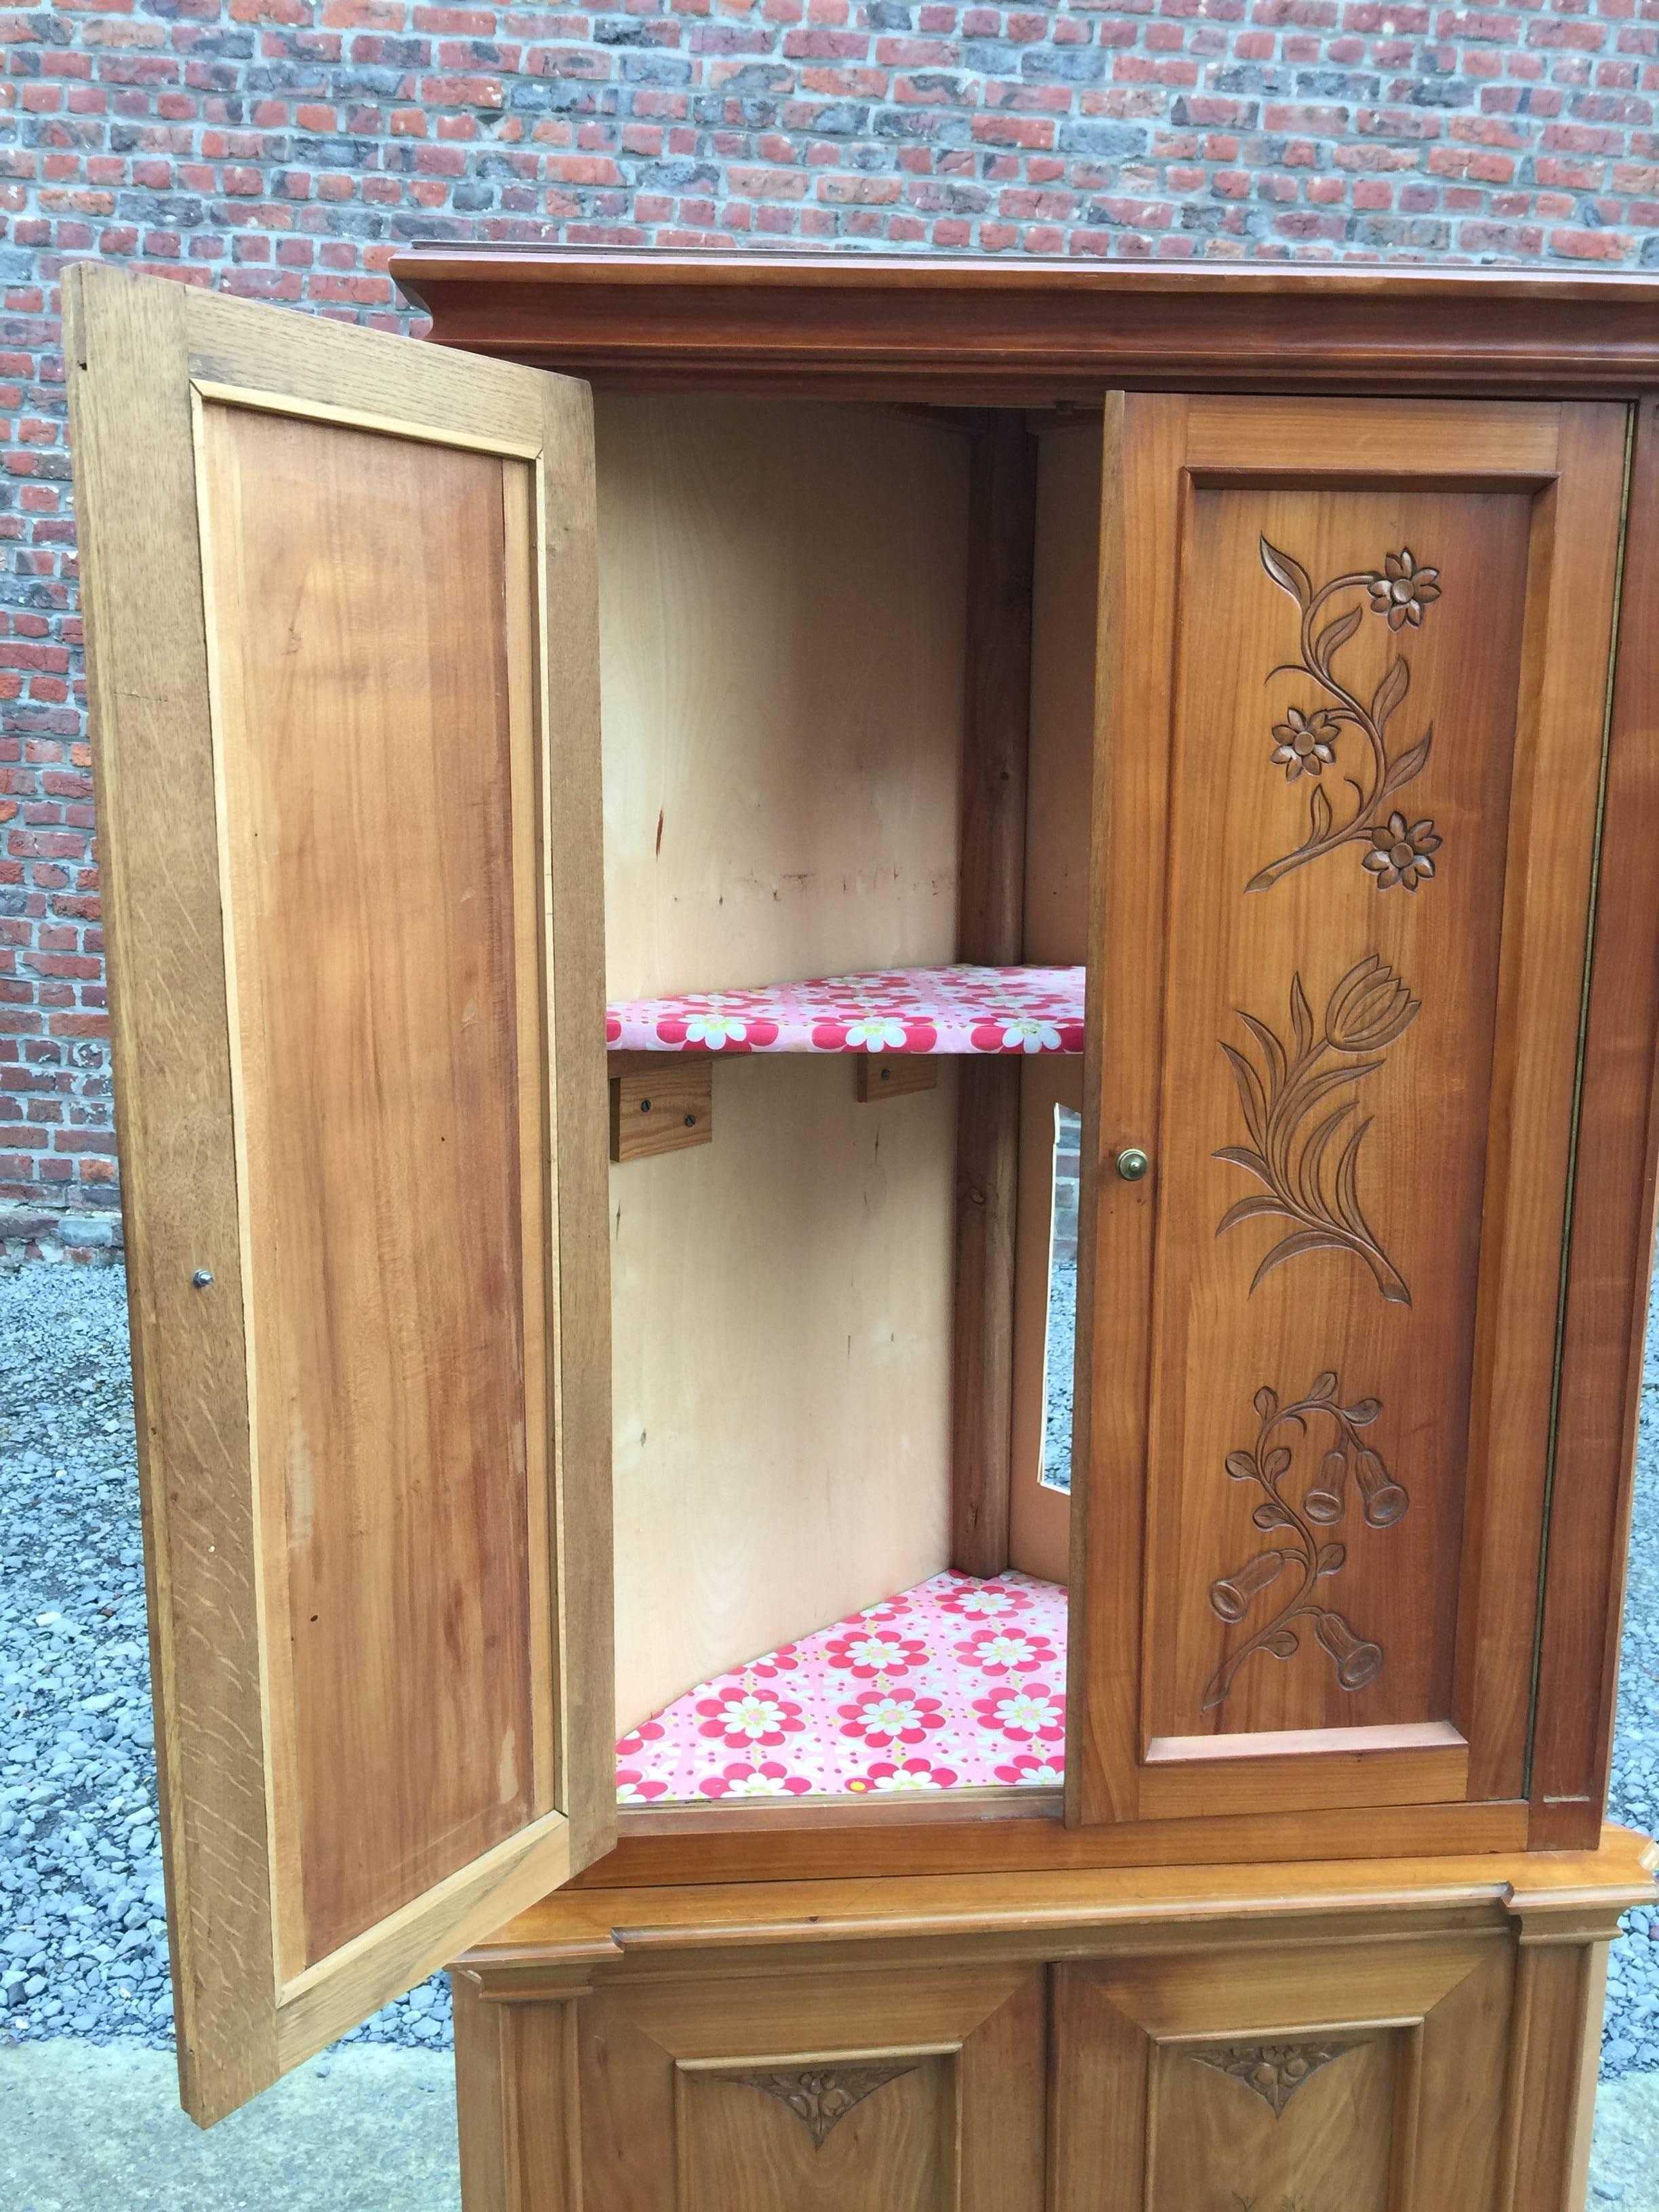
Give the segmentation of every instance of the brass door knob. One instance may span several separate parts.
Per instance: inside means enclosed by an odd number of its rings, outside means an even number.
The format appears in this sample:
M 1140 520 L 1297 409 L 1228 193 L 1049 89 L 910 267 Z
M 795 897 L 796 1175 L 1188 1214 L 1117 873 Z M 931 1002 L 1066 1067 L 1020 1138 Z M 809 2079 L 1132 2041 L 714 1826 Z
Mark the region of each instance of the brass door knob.
M 1131 1147 L 1121 1151 L 1117 1155 L 1115 1163 L 1118 1174 L 1124 1180 L 1133 1182 L 1141 1180 L 1149 1173 L 1151 1163 L 1146 1152 L 1138 1148 Z

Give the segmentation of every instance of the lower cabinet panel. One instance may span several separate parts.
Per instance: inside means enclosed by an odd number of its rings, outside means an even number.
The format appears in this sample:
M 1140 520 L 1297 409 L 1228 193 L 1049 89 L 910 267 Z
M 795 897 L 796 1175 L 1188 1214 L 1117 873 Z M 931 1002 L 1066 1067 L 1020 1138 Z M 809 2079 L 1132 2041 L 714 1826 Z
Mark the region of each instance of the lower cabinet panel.
M 904 1881 L 584 1893 L 548 1901 L 461 1961 L 453 1973 L 465 2212 L 1583 2212 L 1607 1952 L 1621 1910 L 1652 1898 L 1653 1847 L 1610 1829 L 1599 1852 L 1418 1863 L 1408 1872 L 1339 1864 L 1084 1876 Z
M 1510 1942 L 1498 1938 L 1152 1958 L 1056 1969 L 1056 2212 L 1415 2212 L 1492 2204 L 1499 2162 L 1515 1950 Z
M 594 1992 L 577 2006 L 577 2057 L 586 2203 L 646 2212 L 1042 2212 L 1046 2065 L 1043 1974 L 1020 1969 L 807 1973 Z

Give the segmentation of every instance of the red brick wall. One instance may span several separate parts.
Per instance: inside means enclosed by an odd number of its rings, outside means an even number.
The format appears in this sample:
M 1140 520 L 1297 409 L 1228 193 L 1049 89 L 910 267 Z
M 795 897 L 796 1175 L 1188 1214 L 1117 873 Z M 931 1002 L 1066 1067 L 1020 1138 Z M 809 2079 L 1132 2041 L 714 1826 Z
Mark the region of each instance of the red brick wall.
M 1480 11 L 1401 0 L 1129 0 L 1020 9 L 919 0 L 629 0 L 608 14 L 393 4 L 393 0 L 64 0 L 50 11 L 0 15 L 0 1240 L 46 1234 L 43 1213 L 69 1209 L 70 1250 L 96 1250 L 115 1202 L 95 860 L 84 733 L 56 304 L 64 260 L 103 254 L 256 298 L 407 328 L 385 267 L 400 241 L 428 234 L 732 246 L 787 238 L 945 252 L 1472 259 L 1659 266 L 1659 0 L 1541 0 Z

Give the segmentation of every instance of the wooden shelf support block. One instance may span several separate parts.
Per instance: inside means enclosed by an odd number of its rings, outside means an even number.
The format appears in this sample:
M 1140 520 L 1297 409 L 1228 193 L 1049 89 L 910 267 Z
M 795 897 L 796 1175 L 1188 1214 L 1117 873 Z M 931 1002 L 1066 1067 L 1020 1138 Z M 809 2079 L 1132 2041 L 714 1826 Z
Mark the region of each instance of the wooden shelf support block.
M 860 1055 L 856 1061 L 856 1096 L 863 1103 L 931 1090 L 937 1086 L 939 1058 L 929 1054 Z
M 676 1054 L 612 1054 L 608 1060 L 611 1161 L 623 1163 L 711 1142 L 713 1062 Z

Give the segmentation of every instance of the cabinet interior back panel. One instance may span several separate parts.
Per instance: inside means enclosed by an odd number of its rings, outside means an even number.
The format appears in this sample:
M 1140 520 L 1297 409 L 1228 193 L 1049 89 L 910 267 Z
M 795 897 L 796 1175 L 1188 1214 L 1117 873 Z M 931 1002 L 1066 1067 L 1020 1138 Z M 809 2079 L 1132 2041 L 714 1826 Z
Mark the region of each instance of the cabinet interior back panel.
M 237 1006 L 250 1337 L 270 1644 L 289 1661 L 265 1686 L 278 1765 L 279 1963 L 287 1973 L 316 1961 L 535 1816 L 529 1462 L 537 1455 L 526 1360 L 539 1372 L 539 1322 L 526 1330 L 525 1216 L 539 1216 L 540 1119 L 501 1070 L 539 1064 L 535 888 L 514 791 L 532 739 L 502 638 L 502 599 L 520 595 L 531 638 L 527 539 L 527 471 L 494 457 L 213 405 L 204 410 L 208 571 L 223 641 L 215 696 Z
M 600 396 L 596 404 L 600 554 L 608 988 L 611 998 L 667 994 L 948 959 L 954 952 L 964 649 L 968 440 L 951 430 L 871 410 L 781 402 Z
M 661 994 L 951 959 L 955 945 L 964 636 L 968 441 L 949 429 L 876 411 L 794 403 L 600 397 L 597 404 L 605 804 L 607 966 L 611 995 Z M 782 1056 L 717 1066 L 711 1146 L 612 1170 L 618 1723 L 625 1728 L 702 1680 L 937 1571 L 946 1561 L 954 1087 L 860 1105 L 850 1066 Z

